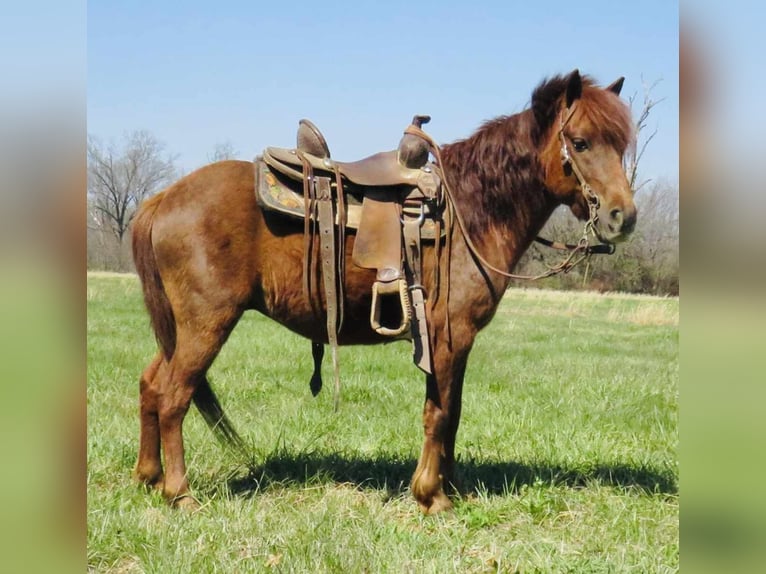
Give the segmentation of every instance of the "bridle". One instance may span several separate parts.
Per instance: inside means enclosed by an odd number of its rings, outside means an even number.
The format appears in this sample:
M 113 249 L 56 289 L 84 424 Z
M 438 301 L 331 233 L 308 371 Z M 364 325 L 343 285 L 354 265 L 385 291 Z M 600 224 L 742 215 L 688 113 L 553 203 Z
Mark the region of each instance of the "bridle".
M 591 234 L 602 240 L 596 226 L 598 219 L 598 210 L 600 206 L 600 200 L 586 179 L 570 151 L 565 133 L 565 128 L 573 115 L 577 105 L 575 101 L 572 106 L 562 111 L 560 118 L 558 136 L 561 142 L 560 152 L 562 165 L 565 174 L 574 173 L 588 208 L 589 216 L 584 226 L 583 238 L 588 238 Z M 593 246 L 585 245 L 586 250 L 590 253 L 613 254 L 615 250 L 614 244 L 608 243 Z M 538 236 L 537 241 L 548 245 L 548 240 L 542 241 Z M 581 238 L 580 243 L 584 240 Z

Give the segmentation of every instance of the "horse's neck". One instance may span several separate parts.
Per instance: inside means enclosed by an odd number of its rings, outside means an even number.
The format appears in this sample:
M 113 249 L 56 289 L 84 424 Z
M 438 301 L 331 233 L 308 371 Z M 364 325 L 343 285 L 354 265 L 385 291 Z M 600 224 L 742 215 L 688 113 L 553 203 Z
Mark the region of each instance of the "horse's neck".
M 453 189 L 456 204 L 464 220 L 472 242 L 492 250 L 496 264 L 509 270 L 516 264 L 558 205 L 552 195 L 546 191 L 543 179 L 543 169 L 539 160 L 539 153 L 530 142 L 526 145 L 508 145 L 487 150 L 475 149 L 486 143 L 469 139 L 444 146 L 442 154 L 445 174 Z M 517 136 L 530 138 L 525 132 Z M 483 158 L 480 162 L 472 159 L 478 157 Z M 520 148 L 524 151 L 523 155 L 517 152 Z

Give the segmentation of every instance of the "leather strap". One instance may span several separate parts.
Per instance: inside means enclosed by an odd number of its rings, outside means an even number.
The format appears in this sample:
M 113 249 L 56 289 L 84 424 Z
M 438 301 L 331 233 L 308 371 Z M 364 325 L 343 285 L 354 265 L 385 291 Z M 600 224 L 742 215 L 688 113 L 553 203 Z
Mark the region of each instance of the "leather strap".
M 334 394 L 334 404 L 336 411 L 339 403 L 339 391 L 340 387 L 338 359 L 338 303 L 335 244 L 333 202 L 330 181 L 330 177 L 316 177 L 317 212 L 319 227 L 320 256 L 322 267 L 322 274 L 325 297 L 326 315 L 326 326 L 329 344 L 331 348 L 335 383 Z
M 408 281 L 409 285 L 410 299 L 413 310 L 411 328 L 413 344 L 413 359 L 417 367 L 428 374 L 433 374 L 432 361 L 425 303 L 425 290 L 421 282 L 421 229 L 424 219 L 422 203 L 418 202 L 417 211 L 413 214 L 412 207 L 405 204 L 402 218 L 405 249 L 406 266 L 410 276 Z
M 337 329 L 339 333 L 344 323 L 345 279 L 346 228 L 348 213 L 347 214 L 345 193 L 343 186 L 341 172 L 336 168 L 334 169 L 336 186 L 337 212 L 336 218 L 337 222 L 337 267 L 338 309 L 338 322 Z
M 314 297 L 312 295 L 315 289 L 316 267 L 316 262 L 313 257 L 313 252 L 316 216 L 315 182 L 313 167 L 301 151 L 296 152 L 303 164 L 304 219 L 304 247 L 303 270 L 303 291 L 306 299 L 315 315 L 319 315 L 319 311 L 316 306 Z
M 553 241 L 540 236 L 536 236 L 535 241 L 550 248 L 565 251 L 571 251 L 581 249 L 578 245 Z M 595 245 L 588 245 L 585 249 L 586 254 L 614 254 L 616 250 L 615 244 L 599 244 Z

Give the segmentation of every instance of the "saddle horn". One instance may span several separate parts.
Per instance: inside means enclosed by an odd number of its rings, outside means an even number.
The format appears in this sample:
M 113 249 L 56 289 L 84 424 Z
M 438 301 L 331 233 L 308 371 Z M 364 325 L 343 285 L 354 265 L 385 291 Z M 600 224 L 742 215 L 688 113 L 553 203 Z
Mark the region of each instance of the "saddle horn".
M 405 133 L 401 139 L 398 148 L 398 160 L 400 164 L 408 168 L 414 169 L 418 169 L 424 166 L 428 162 L 429 149 L 429 145 L 427 141 L 416 135 Z M 431 117 L 428 115 L 415 115 L 412 120 L 411 124 L 419 128 L 430 121 Z

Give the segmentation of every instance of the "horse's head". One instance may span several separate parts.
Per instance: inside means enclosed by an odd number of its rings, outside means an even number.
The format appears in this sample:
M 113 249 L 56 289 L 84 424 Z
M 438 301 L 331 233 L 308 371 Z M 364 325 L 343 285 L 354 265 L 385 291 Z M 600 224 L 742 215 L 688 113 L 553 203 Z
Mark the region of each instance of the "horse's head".
M 546 188 L 562 202 L 570 206 L 573 213 L 582 220 L 594 219 L 594 232 L 602 242 L 612 243 L 624 240 L 635 227 L 637 212 L 623 165 L 623 157 L 629 146 L 634 145 L 634 130 L 629 108 L 619 97 L 624 78 L 619 79 L 604 89 L 598 87 L 587 77 L 582 77 L 576 69 L 569 76 L 556 78 L 540 85 L 533 94 L 532 107 L 543 141 L 542 159 L 544 166 Z

